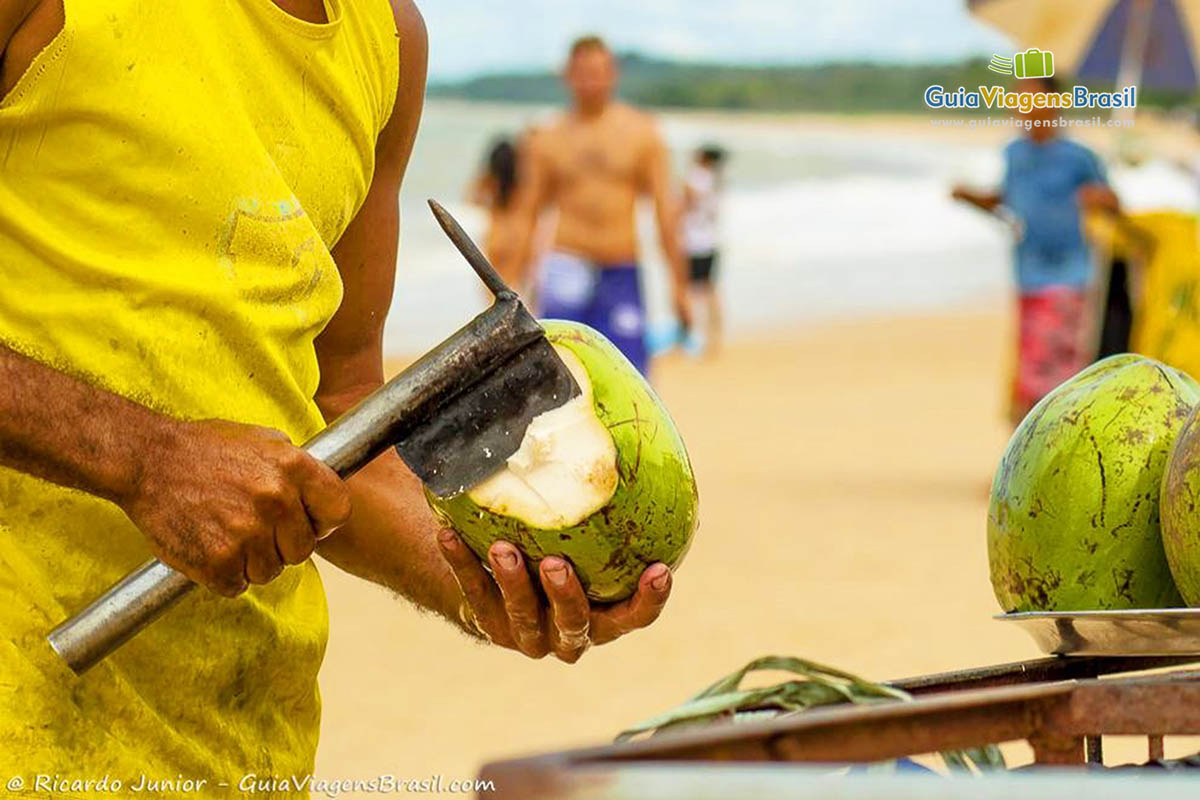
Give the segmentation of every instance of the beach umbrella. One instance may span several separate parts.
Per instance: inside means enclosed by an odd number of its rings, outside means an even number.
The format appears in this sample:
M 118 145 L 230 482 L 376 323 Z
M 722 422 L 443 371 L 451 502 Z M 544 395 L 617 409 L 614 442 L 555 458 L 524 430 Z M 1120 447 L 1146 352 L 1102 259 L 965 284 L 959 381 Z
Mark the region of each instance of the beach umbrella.
M 972 14 L 1010 36 L 1020 48 L 1036 48 L 1053 53 L 1055 72 L 1065 72 L 1082 79 L 1112 82 L 1120 86 L 1131 85 L 1187 91 L 1200 87 L 1200 67 L 1197 63 L 1197 47 L 1200 42 L 1200 0 L 967 0 Z

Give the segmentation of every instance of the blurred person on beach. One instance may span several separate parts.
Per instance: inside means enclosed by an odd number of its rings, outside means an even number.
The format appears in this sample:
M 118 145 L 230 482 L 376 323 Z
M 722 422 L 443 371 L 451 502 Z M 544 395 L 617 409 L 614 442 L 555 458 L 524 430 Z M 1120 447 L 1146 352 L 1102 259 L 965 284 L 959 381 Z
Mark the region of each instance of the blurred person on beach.
M 719 207 L 722 188 L 722 171 L 726 155 L 723 149 L 714 145 L 707 145 L 697 150 L 691 167 L 685 177 L 683 188 L 683 210 L 682 233 L 689 266 L 689 285 L 692 293 L 693 309 L 704 309 L 705 329 L 702 345 L 706 353 L 713 355 L 717 352 L 721 333 L 722 315 L 716 284 L 719 244 Z
M 519 249 L 523 245 L 521 219 L 516 200 L 519 171 L 519 144 L 510 138 L 500 138 L 489 147 L 483 168 L 471 184 L 468 195 L 468 201 L 485 209 L 488 216 L 488 225 L 484 240 L 484 252 L 506 283 L 519 289 L 518 282 L 525 272 L 517 261 L 523 256 Z
M 1018 112 L 1018 121 L 1026 132 L 1004 148 L 1005 175 L 999 191 L 976 191 L 962 186 L 954 188 L 953 197 L 992 213 L 1006 213 L 1015 216 L 1017 235 L 1014 257 L 1018 294 L 1018 343 L 1010 406 L 1010 420 L 1016 425 L 1044 395 L 1088 364 L 1092 355 L 1087 344 L 1089 287 L 1093 279 L 1093 256 L 1084 235 L 1081 214 L 1087 209 L 1117 214 L 1120 203 L 1108 184 L 1101 160 L 1085 146 L 1059 135 L 1060 116 L 1057 108 L 1032 106 L 1027 113 Z M 1047 95 L 1060 91 L 1053 77 L 1018 81 L 1017 92 Z
M 538 217 L 548 207 L 558 211 L 552 248 L 536 267 L 535 287 L 540 316 L 578 321 L 596 328 L 614 343 L 641 372 L 649 369 L 645 311 L 638 260 L 635 208 L 639 195 L 648 194 L 653 198 L 660 243 L 669 269 L 675 310 L 685 329 L 690 322 L 686 266 L 680 245 L 677 206 L 672 193 L 668 152 L 652 117 L 614 99 L 619 69 L 612 53 L 600 37 L 588 36 L 576 40 L 570 48 L 563 78 L 573 103 L 568 111 L 536 131 L 530 139 L 528 171 L 522 190 L 524 251 L 528 253 Z
M 525 654 L 575 662 L 587 648 L 651 623 L 667 601 L 672 577 L 664 564 L 648 565 L 634 597 L 616 606 L 591 607 L 569 562 L 548 557 L 532 570 L 511 543 L 493 544 L 486 567 L 433 516 L 420 483 L 391 449 L 347 481 L 298 446 L 384 383 L 382 342 L 397 263 L 400 189 L 422 112 L 427 52 L 425 25 L 411 0 L 277 0 L 224 4 L 218 14 L 206 3 L 71 2 L 69 18 L 60 0 L 0 1 L 0 149 L 6 154 L 0 181 L 0 595 L 0 775 L 61 775 L 70 786 L 103 776 L 194 777 L 215 786 L 248 775 L 308 775 L 314 768 L 321 713 L 317 676 L 327 644 L 328 614 L 314 552 L 347 572 L 386 587 L 478 639 Z M 50 650 L 46 631 L 153 555 L 204 586 L 80 679 Z

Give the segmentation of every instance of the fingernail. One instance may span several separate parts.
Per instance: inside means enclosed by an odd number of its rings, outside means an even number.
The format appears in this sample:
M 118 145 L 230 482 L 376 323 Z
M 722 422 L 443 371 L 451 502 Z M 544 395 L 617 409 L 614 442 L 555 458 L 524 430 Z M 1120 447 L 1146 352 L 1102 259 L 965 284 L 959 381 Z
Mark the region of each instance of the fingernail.
M 457 543 L 457 536 L 455 532 L 449 529 L 442 529 L 438 534 L 438 539 L 441 545 L 446 548 L 451 549 L 455 547 Z
M 670 584 L 671 576 L 669 569 L 663 565 L 659 565 L 652 569 L 658 574 L 652 574 L 650 585 L 655 591 L 661 592 L 666 590 Z
M 556 561 L 547 564 L 544 571 L 551 583 L 557 587 L 564 587 L 568 580 L 569 574 L 565 563 Z
M 505 571 L 511 571 L 517 568 L 518 560 L 516 552 L 510 549 L 505 548 L 493 551 L 492 556 L 496 566 Z

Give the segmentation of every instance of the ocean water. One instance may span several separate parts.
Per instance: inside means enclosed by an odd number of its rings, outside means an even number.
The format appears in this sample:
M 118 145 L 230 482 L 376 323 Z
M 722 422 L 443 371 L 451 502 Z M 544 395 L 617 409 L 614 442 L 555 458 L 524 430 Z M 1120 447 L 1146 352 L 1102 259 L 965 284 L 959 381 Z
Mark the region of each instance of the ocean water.
M 986 184 L 999 180 L 1002 162 L 996 146 L 973 142 L 964 134 L 962 143 L 894 133 L 884 123 L 850 126 L 847 131 L 825 122 L 725 114 L 664 113 L 660 117 L 677 175 L 686 168 L 690 151 L 703 142 L 717 142 L 730 152 L 723 211 L 720 280 L 730 335 L 781 328 L 832 317 L 956 306 L 999 296 L 1008 288 L 1010 233 L 1001 223 L 949 200 L 949 187 L 958 180 Z M 388 354 L 409 354 L 429 348 L 482 309 L 483 289 L 436 225 L 424 203 L 431 196 L 450 208 L 473 236 L 483 237 L 484 214 L 463 202 L 466 187 L 493 136 L 515 132 L 550 113 L 550 109 L 431 100 L 427 106 L 402 195 L 402 233 L 397 282 L 385 338 Z M 648 206 L 638 210 L 646 288 L 653 330 L 669 327 L 667 283 Z

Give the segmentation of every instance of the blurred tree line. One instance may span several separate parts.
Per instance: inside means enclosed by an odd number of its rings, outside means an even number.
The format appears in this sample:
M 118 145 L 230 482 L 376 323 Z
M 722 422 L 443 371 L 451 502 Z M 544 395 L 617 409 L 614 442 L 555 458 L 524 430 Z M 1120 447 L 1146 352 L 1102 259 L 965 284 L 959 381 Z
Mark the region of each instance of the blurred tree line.
M 645 106 L 742 110 L 832 112 L 851 113 L 924 111 L 923 94 L 927 86 L 937 83 L 949 88 L 1002 84 L 1009 79 L 988 70 L 986 59 L 958 63 L 897 65 L 872 63 L 842 63 L 778 66 L 749 66 L 667 61 L 629 52 L 620 56 L 622 66 L 621 97 Z M 457 82 L 433 83 L 429 88 L 430 96 L 477 100 L 550 104 L 565 100 L 562 84 L 552 71 L 489 74 Z M 1164 93 L 1142 93 L 1138 104 L 1171 107 L 1194 102 L 1193 96 Z

